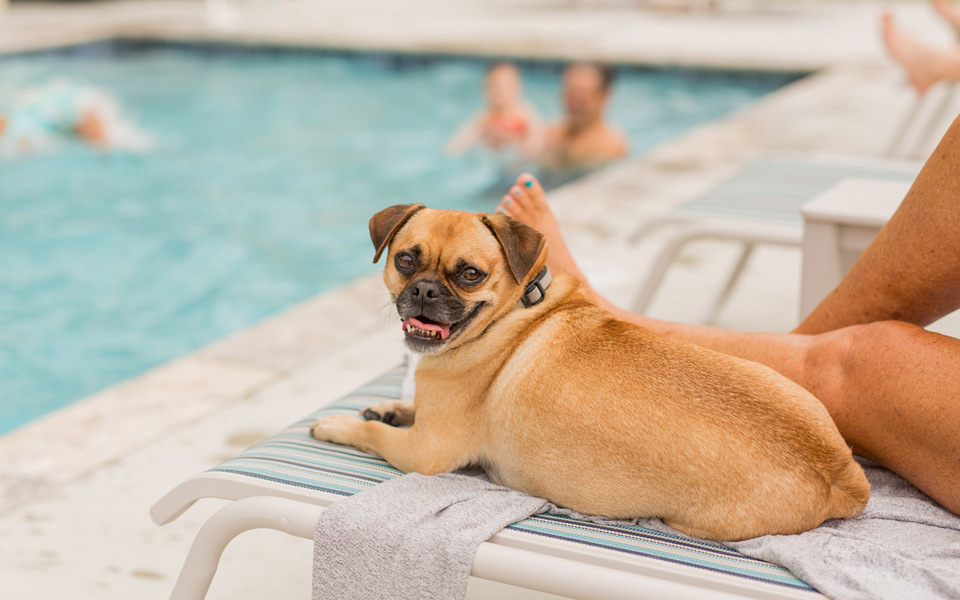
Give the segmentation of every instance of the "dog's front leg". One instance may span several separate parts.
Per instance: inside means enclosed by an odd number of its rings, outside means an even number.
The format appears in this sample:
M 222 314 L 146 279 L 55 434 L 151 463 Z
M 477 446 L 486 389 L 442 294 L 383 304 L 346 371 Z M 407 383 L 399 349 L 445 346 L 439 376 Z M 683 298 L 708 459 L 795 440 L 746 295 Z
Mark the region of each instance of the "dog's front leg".
M 395 400 L 381 403 L 367 407 L 360 412 L 361 416 L 366 420 L 380 421 L 390 425 L 397 426 L 412 425 L 415 420 L 415 406 L 413 401 Z
M 427 475 L 450 471 L 462 466 L 468 462 L 461 456 L 462 450 L 448 444 L 444 444 L 434 436 L 423 435 L 416 424 L 408 428 L 395 427 L 376 420 L 364 421 L 352 415 L 333 415 L 317 419 L 310 428 L 311 436 L 319 440 L 354 446 L 364 451 L 377 454 L 395 467 L 405 472 L 415 472 Z

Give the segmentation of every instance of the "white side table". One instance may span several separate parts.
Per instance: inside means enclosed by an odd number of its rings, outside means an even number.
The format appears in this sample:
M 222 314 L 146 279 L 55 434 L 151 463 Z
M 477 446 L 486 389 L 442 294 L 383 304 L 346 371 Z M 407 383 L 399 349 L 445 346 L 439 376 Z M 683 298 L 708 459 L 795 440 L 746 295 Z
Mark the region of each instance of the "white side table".
M 800 207 L 804 221 L 800 311 L 801 322 L 838 283 L 895 211 L 911 186 L 910 182 L 872 179 L 847 178 L 841 181 Z

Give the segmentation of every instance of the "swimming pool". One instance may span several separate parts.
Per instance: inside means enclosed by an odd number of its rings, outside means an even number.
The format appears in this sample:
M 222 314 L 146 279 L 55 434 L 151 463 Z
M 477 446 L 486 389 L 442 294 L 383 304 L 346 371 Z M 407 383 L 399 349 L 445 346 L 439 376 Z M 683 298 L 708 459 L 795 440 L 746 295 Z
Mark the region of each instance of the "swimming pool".
M 111 90 L 158 142 L 145 155 L 105 155 L 76 143 L 57 153 L 0 163 L 0 433 L 251 324 L 287 306 L 375 270 L 365 222 L 374 211 L 391 204 L 422 201 L 435 207 L 489 210 L 494 204 L 489 187 L 499 178 L 497 162 L 479 153 L 448 160 L 440 150 L 449 135 L 481 106 L 480 83 L 485 65 L 479 60 L 412 57 L 117 42 L 0 59 L 0 96 L 62 76 Z M 634 156 L 697 125 L 719 117 L 796 78 L 792 75 L 738 75 L 670 70 L 624 70 L 617 82 L 609 116 L 629 134 Z M 524 69 L 527 95 L 548 119 L 558 115 L 559 66 L 540 64 Z

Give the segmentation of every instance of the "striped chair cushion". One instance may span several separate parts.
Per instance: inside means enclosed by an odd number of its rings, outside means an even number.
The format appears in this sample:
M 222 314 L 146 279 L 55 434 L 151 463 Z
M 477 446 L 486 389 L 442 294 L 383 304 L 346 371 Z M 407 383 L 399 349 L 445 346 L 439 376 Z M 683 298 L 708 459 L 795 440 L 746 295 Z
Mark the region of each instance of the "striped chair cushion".
M 605 559 L 653 560 L 686 574 L 695 573 L 713 580 L 735 578 L 740 589 L 779 590 L 772 597 L 818 597 L 816 591 L 782 567 L 746 556 L 721 544 L 669 535 L 639 526 L 596 523 L 559 515 L 545 514 L 528 518 L 506 528 L 514 543 L 570 558 L 583 559 L 584 552 L 601 562 Z M 225 461 L 207 472 L 211 477 L 261 481 L 271 494 L 291 490 L 286 495 L 303 499 L 305 493 L 328 500 L 351 495 L 403 473 L 379 458 L 350 447 L 316 441 L 309 434 L 309 426 L 317 416 L 345 413 L 355 414 L 362 408 L 385 400 L 398 399 L 405 368 L 401 366 L 390 371 L 333 404 L 310 415 L 278 434 Z
M 715 186 L 703 195 L 677 207 L 677 212 L 708 216 L 799 224 L 802 220 L 800 206 L 844 179 L 853 177 L 902 181 L 912 181 L 916 176 L 920 167 L 893 162 L 874 164 L 836 159 L 770 157 L 749 164 L 739 173 Z

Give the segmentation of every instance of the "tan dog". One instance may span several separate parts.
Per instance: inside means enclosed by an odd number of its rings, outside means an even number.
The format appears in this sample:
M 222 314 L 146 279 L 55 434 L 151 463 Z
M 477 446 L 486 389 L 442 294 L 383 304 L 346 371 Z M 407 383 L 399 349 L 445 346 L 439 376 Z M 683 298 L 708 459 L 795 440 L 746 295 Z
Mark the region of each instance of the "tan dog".
M 821 402 L 802 388 L 764 366 L 673 340 L 620 320 L 598 306 L 574 278 L 559 272 L 539 303 L 526 307 L 520 297 L 536 302 L 542 292 L 530 283 L 544 271 L 544 238 L 533 229 L 505 216 L 425 209 L 421 204 L 386 208 L 369 221 L 377 260 L 389 243 L 384 279 L 402 319 L 408 347 L 424 356 L 416 372 L 416 395 L 413 403 L 390 402 L 371 409 L 389 423 L 343 415 L 318 419 L 310 430 L 316 439 L 351 445 L 378 454 L 402 471 L 435 474 L 475 464 L 484 468 L 492 480 L 581 512 L 617 518 L 655 517 L 691 536 L 720 540 L 738 540 L 766 534 L 792 534 L 814 528 L 828 518 L 855 516 L 867 504 L 869 484 Z

